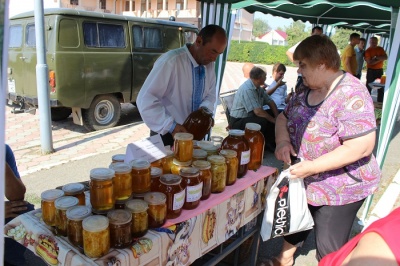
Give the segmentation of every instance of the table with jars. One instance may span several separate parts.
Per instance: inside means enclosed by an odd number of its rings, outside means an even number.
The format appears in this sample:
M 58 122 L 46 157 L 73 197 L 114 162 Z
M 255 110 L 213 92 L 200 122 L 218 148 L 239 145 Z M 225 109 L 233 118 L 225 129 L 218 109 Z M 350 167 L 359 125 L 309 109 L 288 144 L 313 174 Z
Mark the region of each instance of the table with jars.
M 249 123 L 244 130 L 230 130 L 228 138 L 214 138 L 214 141 L 194 141 L 191 133 L 176 133 L 173 150 L 167 150 L 164 158 L 151 162 L 141 159 L 135 159 L 127 162 L 124 154 L 113 155 L 109 167 L 95 167 L 88 174 L 89 181 L 86 187 L 85 182 L 66 184 L 60 188 L 43 191 L 41 195 L 41 208 L 19 216 L 5 226 L 5 235 L 25 246 L 51 265 L 112 265 L 117 262 L 121 265 L 188 265 L 223 243 L 238 232 L 243 226 L 255 221 L 264 208 L 263 202 L 269 187 L 277 177 L 277 169 L 261 165 L 264 150 L 260 145 L 259 125 Z

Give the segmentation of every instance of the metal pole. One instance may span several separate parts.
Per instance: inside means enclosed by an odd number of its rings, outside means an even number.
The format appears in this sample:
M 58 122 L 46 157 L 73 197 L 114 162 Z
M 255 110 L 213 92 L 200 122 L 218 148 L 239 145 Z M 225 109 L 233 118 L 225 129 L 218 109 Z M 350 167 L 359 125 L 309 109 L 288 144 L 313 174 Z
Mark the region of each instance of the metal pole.
M 37 55 L 36 75 L 37 79 L 37 86 L 38 98 L 40 121 L 40 128 L 41 150 L 42 154 L 48 154 L 54 152 L 53 147 L 51 125 L 50 100 L 48 84 L 48 68 L 46 62 L 46 51 L 45 47 L 44 26 L 44 17 L 43 0 L 35 0 L 34 14 L 35 20 L 36 51 Z

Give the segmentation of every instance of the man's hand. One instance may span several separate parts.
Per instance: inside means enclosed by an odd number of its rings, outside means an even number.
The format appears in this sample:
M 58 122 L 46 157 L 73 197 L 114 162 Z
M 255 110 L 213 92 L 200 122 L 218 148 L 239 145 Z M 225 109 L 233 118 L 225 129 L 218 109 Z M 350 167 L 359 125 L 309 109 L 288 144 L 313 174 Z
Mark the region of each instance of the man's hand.
M 278 80 L 277 85 L 279 87 L 286 84 L 286 82 L 282 80 L 284 79 L 282 76 L 282 78 Z
M 188 132 L 185 127 L 179 124 L 176 124 L 176 125 L 172 133 L 173 138 L 174 137 L 176 133 L 186 133 Z
M 28 202 L 24 201 L 6 201 L 5 204 L 5 218 L 13 218 L 18 216 L 20 214 L 16 213 L 19 212 L 27 210 L 27 206 Z

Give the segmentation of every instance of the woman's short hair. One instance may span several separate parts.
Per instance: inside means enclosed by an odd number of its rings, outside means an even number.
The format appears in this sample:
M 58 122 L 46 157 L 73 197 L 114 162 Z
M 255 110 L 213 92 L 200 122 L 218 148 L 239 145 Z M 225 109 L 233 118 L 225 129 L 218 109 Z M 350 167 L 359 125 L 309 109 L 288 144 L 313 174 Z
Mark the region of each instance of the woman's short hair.
M 258 79 L 266 77 L 266 71 L 263 69 L 259 67 L 256 66 L 252 68 L 250 72 L 250 79 L 258 80 Z
M 299 44 L 295 50 L 293 56 L 294 60 L 299 61 L 306 59 L 311 65 L 315 66 L 319 64 L 324 64 L 329 69 L 336 71 L 340 69 L 340 65 L 341 63 L 337 48 L 330 38 L 326 36 L 315 35 L 308 37 Z

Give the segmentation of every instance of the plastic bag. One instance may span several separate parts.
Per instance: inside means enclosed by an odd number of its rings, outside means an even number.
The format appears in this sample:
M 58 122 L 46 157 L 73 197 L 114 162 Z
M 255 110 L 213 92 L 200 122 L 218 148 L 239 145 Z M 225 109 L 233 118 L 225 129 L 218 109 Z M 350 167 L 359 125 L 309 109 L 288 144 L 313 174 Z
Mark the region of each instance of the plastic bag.
M 291 179 L 289 169 L 281 172 L 281 173 L 276 181 L 273 185 L 266 199 L 267 203 L 260 233 L 264 242 L 265 241 L 275 237 L 287 235 L 302 231 L 310 230 L 314 224 L 311 214 L 308 208 L 305 188 L 303 179 L 299 178 Z

